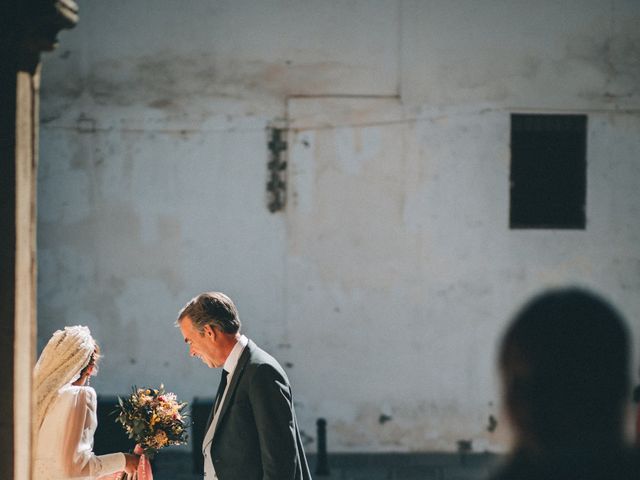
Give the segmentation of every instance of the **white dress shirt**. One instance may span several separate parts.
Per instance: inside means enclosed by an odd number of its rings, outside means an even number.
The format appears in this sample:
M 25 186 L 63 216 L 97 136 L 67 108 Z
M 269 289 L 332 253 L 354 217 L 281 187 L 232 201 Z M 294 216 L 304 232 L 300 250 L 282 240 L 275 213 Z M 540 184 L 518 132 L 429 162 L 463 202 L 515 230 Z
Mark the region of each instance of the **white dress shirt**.
M 207 480 L 218 480 L 210 454 L 210 446 L 212 442 L 216 426 L 233 377 L 234 372 L 237 366 L 239 359 L 248 343 L 248 339 L 245 335 L 241 335 L 225 361 L 223 369 L 228 372 L 227 379 L 227 384 L 221 397 L 218 409 L 215 413 L 210 426 L 205 435 L 202 447 L 204 458 L 204 475 Z

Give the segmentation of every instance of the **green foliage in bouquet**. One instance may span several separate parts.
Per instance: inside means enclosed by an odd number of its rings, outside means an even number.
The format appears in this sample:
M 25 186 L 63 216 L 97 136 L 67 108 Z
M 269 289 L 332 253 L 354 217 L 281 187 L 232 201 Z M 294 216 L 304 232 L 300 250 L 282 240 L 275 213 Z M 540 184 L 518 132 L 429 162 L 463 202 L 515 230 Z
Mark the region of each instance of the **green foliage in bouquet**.
M 152 459 L 157 451 L 167 446 L 174 445 L 186 444 L 188 438 L 186 418 L 189 417 L 182 411 L 188 404 L 178 402 L 175 393 L 166 393 L 162 384 L 159 389 L 149 388 L 138 388 L 134 386 L 130 395 L 124 399 L 118 397 L 119 404 L 114 412 L 117 416 L 115 421 L 121 423 L 129 437 L 142 447 L 145 455 Z

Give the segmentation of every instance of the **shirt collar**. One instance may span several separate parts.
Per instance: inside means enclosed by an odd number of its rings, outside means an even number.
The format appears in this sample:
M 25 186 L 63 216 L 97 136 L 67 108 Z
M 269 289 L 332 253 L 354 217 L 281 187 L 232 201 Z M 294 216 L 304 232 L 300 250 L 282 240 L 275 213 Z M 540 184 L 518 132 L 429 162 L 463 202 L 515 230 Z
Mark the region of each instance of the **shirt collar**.
M 229 376 L 232 376 L 235 369 L 237 365 L 241 355 L 244 349 L 248 343 L 248 339 L 245 335 L 241 335 L 228 356 L 223 365 L 223 369 L 228 372 Z

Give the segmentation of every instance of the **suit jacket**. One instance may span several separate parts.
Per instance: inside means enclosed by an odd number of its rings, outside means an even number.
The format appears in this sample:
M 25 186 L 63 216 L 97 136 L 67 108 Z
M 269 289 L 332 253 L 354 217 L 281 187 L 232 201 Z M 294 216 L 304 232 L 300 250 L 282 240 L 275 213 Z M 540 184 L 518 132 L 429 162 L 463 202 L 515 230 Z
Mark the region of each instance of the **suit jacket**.
M 209 451 L 217 475 L 220 480 L 311 480 L 310 473 L 304 452 L 294 408 L 291 389 L 287 375 L 276 360 L 249 340 L 236 366 L 216 425 Z

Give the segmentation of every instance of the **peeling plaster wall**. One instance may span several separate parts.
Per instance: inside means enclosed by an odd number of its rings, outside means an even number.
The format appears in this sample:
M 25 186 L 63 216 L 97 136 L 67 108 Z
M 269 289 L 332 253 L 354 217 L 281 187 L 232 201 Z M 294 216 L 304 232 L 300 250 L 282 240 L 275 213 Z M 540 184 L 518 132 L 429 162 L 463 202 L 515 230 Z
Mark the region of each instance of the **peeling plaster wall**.
M 612 299 L 631 321 L 636 343 L 640 340 L 640 193 L 640 33 L 640 4 L 633 1 L 416 1 L 190 0 L 188 9 L 181 1 L 129 1 L 83 3 L 79 28 L 64 34 L 64 48 L 47 58 L 43 69 L 39 193 L 39 348 L 61 325 L 82 323 L 89 325 L 106 353 L 95 386 L 101 393 L 125 393 L 131 384 L 165 384 L 184 398 L 214 395 L 218 375 L 190 357 L 173 323 L 178 309 L 195 293 L 220 288 L 237 301 L 246 332 L 285 364 L 294 385 L 298 414 L 311 452 L 315 450 L 315 419 L 326 417 L 331 451 L 455 451 L 459 440 L 472 440 L 473 450 L 500 450 L 508 443 L 509 431 L 502 417 L 494 361 L 496 344 L 511 314 L 531 295 L 545 287 L 570 283 L 594 288 Z M 508 226 L 509 191 L 509 114 L 519 112 L 584 112 L 589 114 L 587 231 L 509 231 Z M 268 126 L 288 124 L 288 202 L 285 212 L 270 214 L 267 207 Z M 488 433 L 489 416 L 498 417 L 498 430 Z
M 407 103 L 446 106 L 486 102 L 511 108 L 557 109 L 637 109 L 640 104 L 640 76 L 637 2 L 633 0 L 613 0 L 603 1 L 583 0 L 560 2 L 541 0 L 530 2 L 523 0 L 484 1 L 462 0 L 451 2 L 440 0 L 432 1 L 408 0 L 403 2 L 402 17 L 402 97 Z

